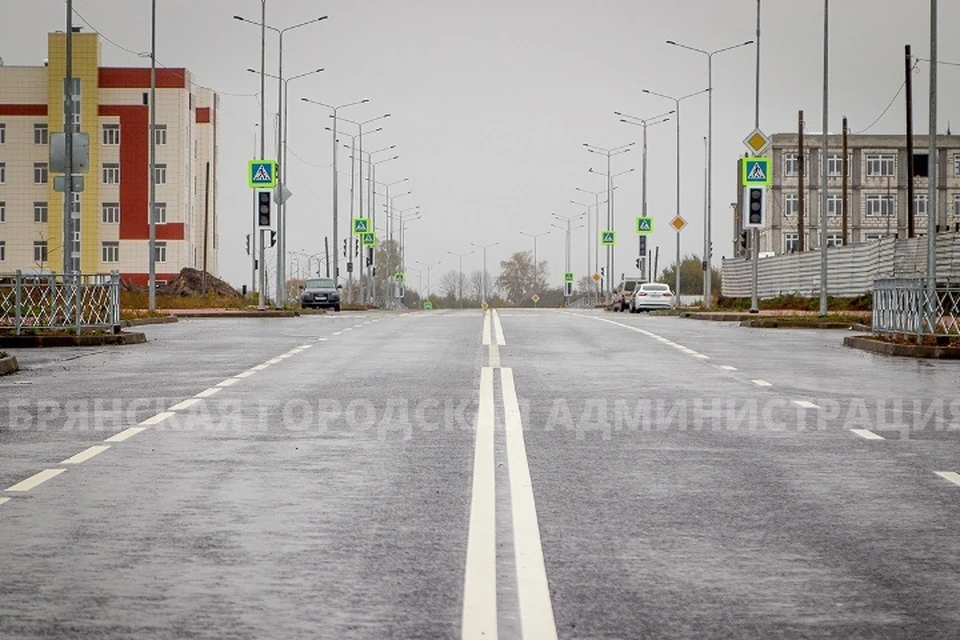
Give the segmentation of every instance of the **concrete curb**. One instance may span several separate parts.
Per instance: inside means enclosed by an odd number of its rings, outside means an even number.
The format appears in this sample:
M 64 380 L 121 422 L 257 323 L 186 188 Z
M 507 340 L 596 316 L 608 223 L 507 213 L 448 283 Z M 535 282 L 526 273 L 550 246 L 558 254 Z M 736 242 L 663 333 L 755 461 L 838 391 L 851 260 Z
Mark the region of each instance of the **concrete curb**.
M 929 359 L 941 359 L 960 360 L 960 347 L 944 346 L 913 345 L 884 342 L 868 336 L 848 336 L 844 338 L 844 346 L 884 355 Z
M 170 324 L 179 322 L 178 318 L 170 316 L 164 317 L 136 318 L 121 321 L 121 326 L 126 327 L 131 327 L 144 326 L 158 324 Z
M 9 357 L 0 358 L 0 376 L 11 374 L 19 371 L 19 367 L 17 359 L 12 356 L 7 356 Z
M 19 348 L 64 347 L 89 346 L 124 345 L 147 343 L 146 337 L 144 333 L 130 332 L 122 332 L 117 334 L 46 335 L 30 335 L 12 336 L 8 335 L 0 336 L 0 347 Z
M 266 310 L 262 311 L 202 311 L 198 312 L 180 311 L 169 311 L 171 317 L 182 319 L 203 318 L 285 318 L 299 317 L 300 311 L 270 311 Z
M 845 330 L 869 331 L 870 327 L 857 323 L 831 322 L 808 323 L 794 320 L 778 320 L 774 318 L 755 319 L 741 321 L 740 326 L 752 328 L 773 328 L 806 329 Z

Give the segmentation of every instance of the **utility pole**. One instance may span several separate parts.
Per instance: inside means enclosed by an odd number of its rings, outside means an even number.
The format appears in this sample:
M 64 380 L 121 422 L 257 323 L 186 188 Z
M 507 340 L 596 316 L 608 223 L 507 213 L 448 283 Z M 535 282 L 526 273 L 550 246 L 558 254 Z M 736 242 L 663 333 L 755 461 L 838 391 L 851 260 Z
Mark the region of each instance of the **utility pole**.
M 798 117 L 798 220 L 797 224 L 798 232 L 798 252 L 805 252 L 805 227 L 804 223 L 805 203 L 805 170 L 804 135 L 804 112 L 800 109 Z
M 750 313 L 759 313 L 758 294 L 758 276 L 760 229 L 754 228 L 751 232 L 752 266 L 751 283 L 751 302 Z M 757 0 L 757 19 L 755 39 L 756 45 L 755 99 L 755 129 L 759 129 L 760 123 L 760 80 L 761 58 L 761 0 Z
M 938 211 L 937 190 L 938 184 L 937 137 L 938 59 L 938 23 L 937 0 L 931 0 L 930 7 L 931 22 L 930 27 L 930 61 L 929 138 L 929 162 L 928 172 L 929 176 L 927 229 L 928 247 L 927 295 L 929 330 L 935 327 L 936 304 L 936 237 L 938 229 Z
M 906 142 L 907 164 L 907 200 L 908 204 L 907 223 L 907 238 L 914 238 L 915 233 L 914 190 L 914 179 L 915 171 L 914 162 L 913 115 L 912 57 L 911 45 L 907 44 L 905 48 L 905 78 L 906 100 Z
M 73 232 L 72 212 L 73 190 L 73 174 L 74 164 L 73 153 L 74 119 L 73 108 L 74 104 L 72 68 L 73 48 L 72 38 L 73 30 L 72 19 L 73 7 L 72 0 L 67 0 L 66 33 L 66 51 L 64 87 L 64 126 L 66 161 L 63 216 L 62 264 L 65 286 L 67 276 L 73 269 L 71 253 Z M 151 286 L 151 297 L 154 290 Z
M 848 120 L 845 115 L 843 118 L 843 128 L 842 161 L 841 165 L 842 177 L 842 193 L 841 197 L 842 217 L 842 245 L 845 246 L 849 243 L 848 234 L 848 223 L 849 219 L 848 208 L 848 139 L 849 130 L 848 125 Z
M 824 0 L 823 73 L 822 156 L 821 166 L 820 231 L 821 271 L 820 282 L 820 306 L 819 313 L 820 317 L 828 316 L 828 277 L 827 242 L 828 236 L 827 222 L 827 206 L 828 196 L 827 187 L 828 177 L 826 157 L 828 147 L 829 107 L 829 0 Z

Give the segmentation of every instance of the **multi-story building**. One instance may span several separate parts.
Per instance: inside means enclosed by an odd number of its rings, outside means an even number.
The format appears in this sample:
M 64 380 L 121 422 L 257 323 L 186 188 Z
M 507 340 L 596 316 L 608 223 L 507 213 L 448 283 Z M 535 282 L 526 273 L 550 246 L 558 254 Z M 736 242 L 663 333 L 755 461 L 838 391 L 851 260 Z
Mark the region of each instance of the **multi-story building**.
M 74 194 L 71 215 L 74 221 L 67 248 L 82 274 L 119 271 L 125 280 L 145 285 L 149 270 L 150 134 L 150 69 L 101 67 L 99 35 L 75 31 L 72 38 L 73 58 L 74 131 L 89 133 L 89 172 L 84 175 L 84 191 Z M 66 34 L 60 32 L 48 34 L 48 60 L 36 67 L 0 66 L 0 271 L 58 272 L 62 270 L 64 194 L 55 190 L 48 164 L 50 134 L 64 131 L 64 86 L 66 54 Z M 216 276 L 218 247 L 217 200 L 217 95 L 195 83 L 187 69 L 156 69 L 156 129 L 152 132 L 156 143 L 156 279 L 161 282 L 173 278 L 184 267 L 204 268 Z
M 847 135 L 847 244 L 865 242 L 889 236 L 908 237 L 908 155 L 905 136 L 887 135 Z M 789 253 L 799 250 L 800 185 L 799 134 L 774 134 L 768 155 L 772 158 L 773 181 L 766 200 L 766 225 L 760 232 L 760 252 Z M 960 136 L 940 135 L 938 139 L 938 227 L 941 232 L 956 232 L 960 223 Z M 822 135 L 804 135 L 803 205 L 804 250 L 819 248 L 821 231 Z M 844 244 L 843 229 L 843 139 L 841 135 L 829 135 L 827 151 L 827 246 Z M 914 136 L 913 210 L 915 236 L 925 235 L 929 222 L 928 136 Z M 739 255 L 743 254 L 740 218 L 737 214 L 734 239 Z M 738 199 L 743 197 L 738 188 Z M 742 210 L 738 201 L 737 212 Z

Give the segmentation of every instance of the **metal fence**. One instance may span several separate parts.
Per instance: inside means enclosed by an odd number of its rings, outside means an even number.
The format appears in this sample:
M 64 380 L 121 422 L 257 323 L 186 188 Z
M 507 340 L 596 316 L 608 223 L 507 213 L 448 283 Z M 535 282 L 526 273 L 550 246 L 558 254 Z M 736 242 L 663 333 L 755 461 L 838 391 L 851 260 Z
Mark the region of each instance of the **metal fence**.
M 960 336 L 960 283 L 939 283 L 932 298 L 927 289 L 927 280 L 923 278 L 884 278 L 875 280 L 873 291 L 873 313 L 872 326 L 874 333 L 916 337 L 918 341 L 925 336 Z
M 120 324 L 119 273 L 87 275 L 26 274 L 18 270 L 15 274 L 0 275 L 0 332 L 12 332 L 17 336 L 30 329 L 67 330 L 101 330 L 118 331 Z

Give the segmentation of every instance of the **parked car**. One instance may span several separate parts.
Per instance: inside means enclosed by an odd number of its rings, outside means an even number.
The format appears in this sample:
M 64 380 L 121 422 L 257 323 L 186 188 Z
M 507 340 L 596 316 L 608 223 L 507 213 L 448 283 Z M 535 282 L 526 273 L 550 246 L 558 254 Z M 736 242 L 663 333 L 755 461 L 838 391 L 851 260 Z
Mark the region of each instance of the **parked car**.
M 614 295 L 613 310 L 621 312 L 626 311 L 629 307 L 631 298 L 636 286 L 643 283 L 643 279 L 635 278 L 637 279 L 624 279 L 618 286 Z
M 668 284 L 654 283 L 644 283 L 635 288 L 629 302 L 629 309 L 631 313 L 635 313 L 645 310 L 647 311 L 655 309 L 669 309 L 673 307 L 675 303 L 675 298 Z
M 340 289 L 343 285 L 337 285 L 332 278 L 311 278 L 306 280 L 305 284 L 301 286 L 300 301 L 302 308 L 331 308 L 336 312 L 341 311 Z

